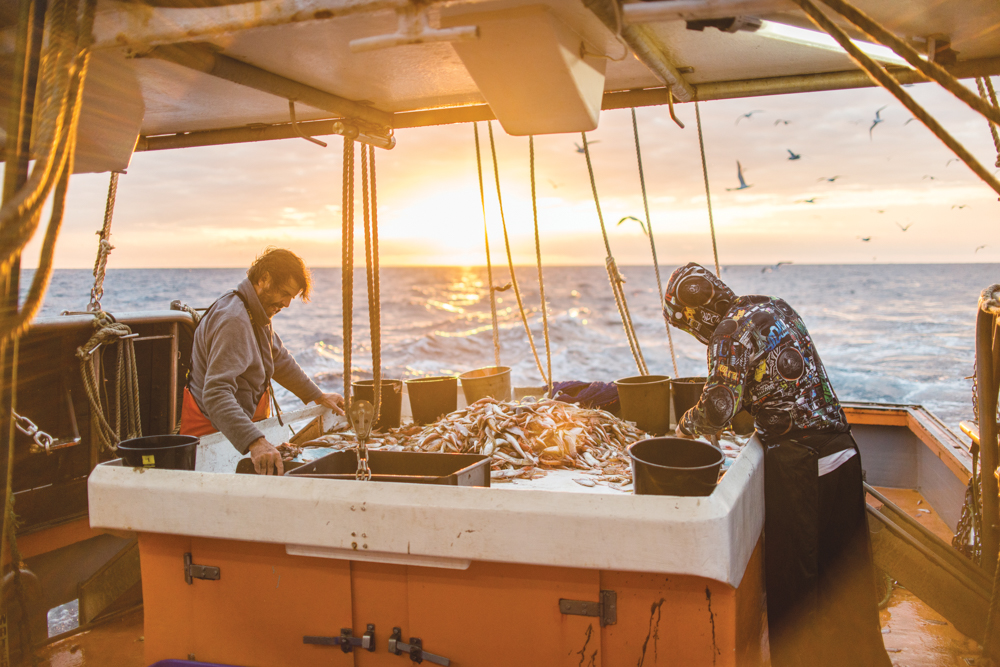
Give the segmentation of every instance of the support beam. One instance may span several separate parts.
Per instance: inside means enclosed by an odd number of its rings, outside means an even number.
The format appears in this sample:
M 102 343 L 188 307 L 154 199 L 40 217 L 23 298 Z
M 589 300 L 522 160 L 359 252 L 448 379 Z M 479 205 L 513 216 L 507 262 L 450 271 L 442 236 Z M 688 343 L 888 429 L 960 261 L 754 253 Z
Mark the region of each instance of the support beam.
M 187 43 L 156 47 L 141 55 L 168 61 L 198 71 L 289 100 L 296 101 L 352 120 L 363 121 L 382 128 L 392 127 L 392 114 L 353 101 L 293 80 L 216 52 L 205 44 Z

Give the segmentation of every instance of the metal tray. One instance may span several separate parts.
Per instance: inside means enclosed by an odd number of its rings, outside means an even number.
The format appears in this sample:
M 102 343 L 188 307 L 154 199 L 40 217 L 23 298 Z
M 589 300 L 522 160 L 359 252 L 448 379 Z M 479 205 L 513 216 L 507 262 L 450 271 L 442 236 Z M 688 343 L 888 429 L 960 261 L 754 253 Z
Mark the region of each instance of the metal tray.
M 371 481 L 416 483 L 461 486 L 490 487 L 490 457 L 473 454 L 404 452 L 371 450 L 369 454 L 369 464 L 372 474 Z M 355 449 L 333 453 L 299 467 L 286 474 L 292 476 L 333 479 L 354 480 L 357 467 L 357 454 Z

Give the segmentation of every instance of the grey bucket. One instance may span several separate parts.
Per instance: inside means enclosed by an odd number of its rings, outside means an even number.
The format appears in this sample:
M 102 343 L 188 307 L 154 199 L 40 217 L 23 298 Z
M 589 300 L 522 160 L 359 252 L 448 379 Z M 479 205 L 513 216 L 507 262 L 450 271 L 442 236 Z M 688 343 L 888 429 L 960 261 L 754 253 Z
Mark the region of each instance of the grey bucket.
M 511 400 L 511 368 L 502 366 L 480 368 L 464 373 L 459 376 L 467 403 L 471 404 L 484 397 L 490 397 L 500 401 L 506 401 Z
M 621 408 L 621 418 L 627 421 L 635 422 L 638 428 L 648 433 L 660 435 L 669 432 L 670 422 L 671 379 L 667 376 L 657 375 L 648 375 L 625 378 L 616 381 Z

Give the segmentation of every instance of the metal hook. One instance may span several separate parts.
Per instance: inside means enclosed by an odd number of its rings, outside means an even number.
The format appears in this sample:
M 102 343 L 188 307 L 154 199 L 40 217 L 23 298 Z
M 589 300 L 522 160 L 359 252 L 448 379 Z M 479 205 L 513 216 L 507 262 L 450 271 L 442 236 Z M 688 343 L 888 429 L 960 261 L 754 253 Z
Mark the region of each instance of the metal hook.
M 289 110 L 292 128 L 298 136 L 308 141 L 325 148 L 329 145 L 322 141 L 303 133 L 300 127 L 299 127 L 295 112 L 294 100 L 289 99 Z
M 674 99 L 672 91 L 672 87 L 668 86 L 668 98 L 669 114 L 672 120 L 682 129 L 686 128 L 684 124 L 675 114 L 674 107 Z

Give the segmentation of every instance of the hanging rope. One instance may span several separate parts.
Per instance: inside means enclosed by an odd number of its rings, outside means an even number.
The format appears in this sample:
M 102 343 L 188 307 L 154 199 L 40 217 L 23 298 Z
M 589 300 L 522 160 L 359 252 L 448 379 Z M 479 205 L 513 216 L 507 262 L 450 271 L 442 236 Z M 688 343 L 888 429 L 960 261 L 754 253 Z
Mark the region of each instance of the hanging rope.
M 792 0 L 800 7 L 820 29 L 828 33 L 868 75 L 873 81 L 891 93 L 919 120 L 939 138 L 949 149 L 998 194 L 1000 194 L 1000 182 L 966 149 L 949 134 L 937 120 L 923 109 L 882 66 L 877 63 L 857 46 L 842 29 L 831 20 L 810 0 Z
M 374 412 L 372 423 L 378 423 L 381 403 L 381 381 L 380 312 L 377 211 L 374 146 L 361 146 L 361 159 L 364 226 L 369 319 L 373 374 L 373 402 Z M 371 210 L 369 216 L 369 181 L 370 183 Z
M 712 244 L 716 275 L 721 278 L 721 270 L 718 255 L 717 245 L 708 176 L 707 171 L 707 163 L 703 137 L 703 133 L 699 106 L 697 100 L 695 103 L 696 117 L 701 159 L 703 170 L 703 176 L 706 194 L 707 207 L 709 219 Z
M 119 176 L 119 172 L 111 172 L 106 207 L 102 229 L 97 233 L 100 239 L 93 274 L 95 281 L 91 291 L 91 298 L 87 309 L 90 313 L 102 311 L 101 302 L 104 292 L 103 286 L 105 278 L 107 264 L 110 251 L 114 249 L 110 242 L 111 225 L 115 205 L 117 188 Z
M 504 238 L 507 259 L 512 285 L 520 315 L 535 362 L 543 381 L 548 385 L 550 380 L 542 366 L 530 329 L 527 316 L 523 304 L 514 268 L 510 243 L 503 209 L 497 158 L 491 120 L 488 125 L 491 152 L 497 192 L 498 203 Z
M 353 256 L 354 232 L 354 141 L 345 135 L 344 140 L 342 190 L 342 293 L 343 331 L 343 351 L 344 363 L 343 384 L 344 408 L 346 414 L 351 404 L 351 392 L 352 368 L 351 364 L 353 303 Z
M 602 214 L 586 133 L 581 134 L 591 186 L 599 221 L 606 250 L 606 268 L 616 304 L 636 366 L 640 375 L 649 375 L 648 370 L 641 351 L 636 333 L 631 318 L 623 288 L 625 280 L 619 271 L 611 251 L 610 244 Z
M 635 107 L 632 107 L 631 113 L 640 182 L 645 216 L 657 285 L 658 301 L 662 302 L 664 295 L 658 263 L 649 209 L 642 162 L 640 144 Z M 673 369 L 675 378 L 679 375 L 676 357 L 672 339 L 671 327 L 665 313 L 664 320 L 666 328 Z M 679 126 L 683 129 L 683 123 Z
M 553 396 L 552 360 L 550 338 L 547 314 L 547 303 L 545 297 L 540 244 L 540 238 L 537 209 L 535 170 L 535 160 L 533 136 L 529 136 L 529 157 L 531 192 L 534 226 L 536 259 L 542 316 L 544 342 L 545 346 L 547 371 L 543 376 L 547 383 L 547 396 Z
M 487 274 L 490 300 L 495 366 L 501 366 L 498 323 L 495 290 L 492 271 L 485 203 L 485 195 L 481 161 L 481 156 L 478 129 L 478 123 L 474 122 L 474 132 L 476 148 L 476 157 L 484 225 L 484 234 L 487 268 Z
M 105 313 L 101 312 L 95 317 L 94 324 L 96 330 L 87 343 L 77 349 L 76 355 L 80 361 L 81 373 L 91 409 L 91 415 L 95 418 L 97 438 L 103 450 L 116 450 L 120 440 L 141 437 L 141 425 L 137 367 L 131 329 L 126 325 L 112 321 Z M 116 376 L 114 384 L 114 426 L 102 402 L 97 366 L 103 367 L 103 353 L 97 350 L 102 346 L 108 346 L 117 344 Z
M 996 94 L 993 88 L 990 77 L 985 77 L 985 88 L 984 85 L 984 77 L 976 77 L 976 81 L 979 93 L 982 99 L 989 102 L 996 108 L 997 102 Z M 1000 133 L 998 133 L 997 124 L 987 118 L 987 121 L 997 153 L 997 159 L 995 166 L 1000 168 Z

